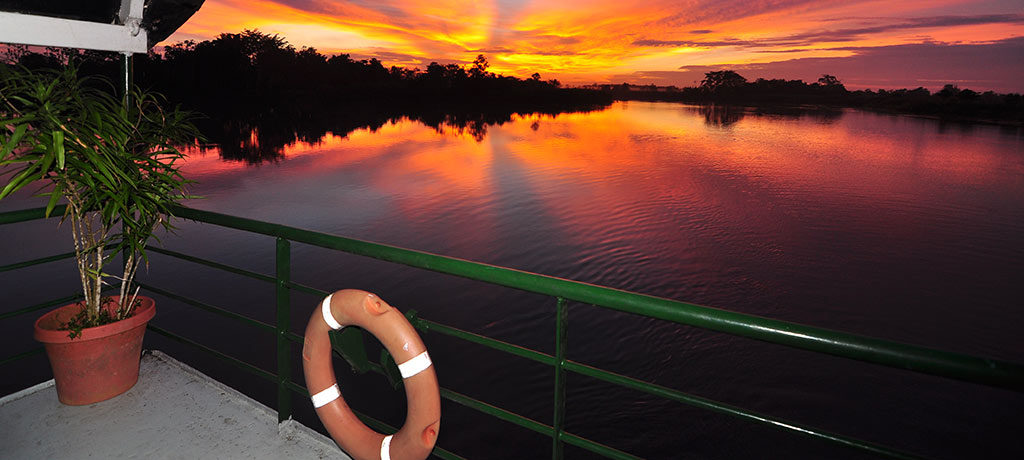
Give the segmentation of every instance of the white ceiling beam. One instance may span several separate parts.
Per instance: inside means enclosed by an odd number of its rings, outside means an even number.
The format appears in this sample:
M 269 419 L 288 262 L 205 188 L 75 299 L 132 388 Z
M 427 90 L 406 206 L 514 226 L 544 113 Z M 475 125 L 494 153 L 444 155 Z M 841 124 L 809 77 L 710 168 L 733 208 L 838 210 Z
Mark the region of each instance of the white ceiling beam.
M 0 12 L 0 43 L 18 44 L 88 49 L 126 53 L 148 53 L 147 32 L 137 24 L 115 25 L 6 12 Z M 128 12 L 135 13 L 134 7 L 129 5 Z M 125 0 L 134 3 L 142 3 L 142 0 Z M 141 18 L 141 5 L 137 17 Z

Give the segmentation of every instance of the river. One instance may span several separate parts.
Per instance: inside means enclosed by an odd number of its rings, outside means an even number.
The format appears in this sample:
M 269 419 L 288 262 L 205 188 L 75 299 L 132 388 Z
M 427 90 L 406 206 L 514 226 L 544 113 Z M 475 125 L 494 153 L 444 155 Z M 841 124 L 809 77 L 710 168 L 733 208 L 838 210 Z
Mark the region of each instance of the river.
M 215 148 L 194 152 L 183 168 L 201 199 L 188 202 L 189 206 L 525 270 L 726 309 L 952 351 L 1024 362 L 1024 139 L 1022 129 L 843 110 L 711 108 L 665 103 L 618 102 L 605 110 L 554 115 L 515 115 L 504 123 L 432 127 L 405 119 L 289 145 L 264 162 L 225 161 Z M 931 456 L 957 458 L 1024 454 L 1020 420 L 1024 395 L 902 372 L 573 304 L 569 316 L 568 358 L 716 400 Z M 607 386 L 583 376 L 569 377 L 567 430 L 638 455 L 653 458 L 857 458 L 857 453 L 743 421 Z M 324 289 L 363 288 L 423 317 L 552 353 L 554 300 L 295 245 L 292 278 Z M 548 368 L 430 335 L 426 336 L 442 385 L 551 424 L 552 373 Z M 550 440 L 446 402 L 439 444 L 469 458 L 533 458 L 550 454 Z M 201 299 L 272 319 L 273 289 L 154 255 L 152 269 L 141 278 Z M 163 244 L 222 262 L 273 274 L 274 240 L 187 222 Z M 271 336 L 219 333 L 218 320 L 158 298 L 158 323 L 273 366 Z M 42 227 L 34 223 L 3 243 L 12 261 L 54 245 L 33 235 Z M 380 391 L 386 420 L 401 424 L 403 401 L 373 375 L 345 391 Z M 295 294 L 297 332 L 318 299 Z M 36 201 L 20 196 L 1 204 L 3 210 L 23 208 Z M 357 398 L 353 405 L 373 413 L 377 402 Z M 158 348 L 175 349 L 174 344 L 151 337 Z M 252 390 L 272 402 L 271 387 Z M 568 459 L 586 456 L 570 446 Z M 267 344 L 231 343 L 242 337 Z M 245 379 L 224 378 L 234 385 L 246 386 Z M 203 371 L 221 372 L 211 363 Z

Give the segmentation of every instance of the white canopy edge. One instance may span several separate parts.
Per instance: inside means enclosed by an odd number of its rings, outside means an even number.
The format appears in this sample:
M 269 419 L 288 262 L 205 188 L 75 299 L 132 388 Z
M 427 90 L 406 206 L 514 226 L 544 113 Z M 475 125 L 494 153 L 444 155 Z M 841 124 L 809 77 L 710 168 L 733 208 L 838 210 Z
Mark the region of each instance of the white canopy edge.
M 148 53 L 147 32 L 141 26 L 143 10 L 143 0 L 122 0 L 119 16 L 123 25 L 99 23 L 8 12 L 0 12 L 0 43 L 61 47 L 120 52 L 127 53 Z

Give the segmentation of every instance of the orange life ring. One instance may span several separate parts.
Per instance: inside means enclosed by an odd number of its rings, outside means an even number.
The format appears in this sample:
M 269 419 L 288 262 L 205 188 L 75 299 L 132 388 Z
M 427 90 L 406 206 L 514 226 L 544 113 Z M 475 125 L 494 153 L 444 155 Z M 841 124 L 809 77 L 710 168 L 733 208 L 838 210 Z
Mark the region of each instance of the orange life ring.
M 423 342 L 403 314 L 372 293 L 351 289 L 337 291 L 327 296 L 307 324 L 303 350 L 303 366 L 306 384 L 318 416 L 338 445 L 356 460 L 421 460 L 429 455 L 437 439 L 440 422 L 440 399 L 437 378 Z M 407 415 L 404 425 L 396 434 L 386 436 L 371 429 L 362 423 L 347 405 L 338 388 L 333 367 L 331 346 L 328 331 L 350 325 L 359 326 L 376 336 L 399 364 L 407 397 Z

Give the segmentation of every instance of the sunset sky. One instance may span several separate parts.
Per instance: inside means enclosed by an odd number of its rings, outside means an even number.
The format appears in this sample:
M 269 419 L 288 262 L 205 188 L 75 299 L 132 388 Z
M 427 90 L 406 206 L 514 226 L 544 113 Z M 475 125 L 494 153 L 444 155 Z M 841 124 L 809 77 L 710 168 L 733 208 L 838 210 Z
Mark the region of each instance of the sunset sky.
M 732 69 L 751 80 L 758 77 L 815 80 L 824 73 L 835 75 L 849 88 L 939 88 L 948 83 L 977 90 L 1024 93 L 1024 0 L 648 0 L 641 2 L 610 1 L 516 0 L 468 1 L 440 0 L 207 0 L 200 10 L 163 44 L 190 39 L 203 40 L 248 29 L 281 35 L 298 48 L 311 45 L 324 54 L 348 53 L 358 59 L 376 57 L 386 65 L 424 68 L 431 62 L 465 64 L 484 53 L 495 72 L 524 77 L 539 71 L 544 79 L 556 78 L 567 84 L 616 83 L 694 86 L 708 70 Z

